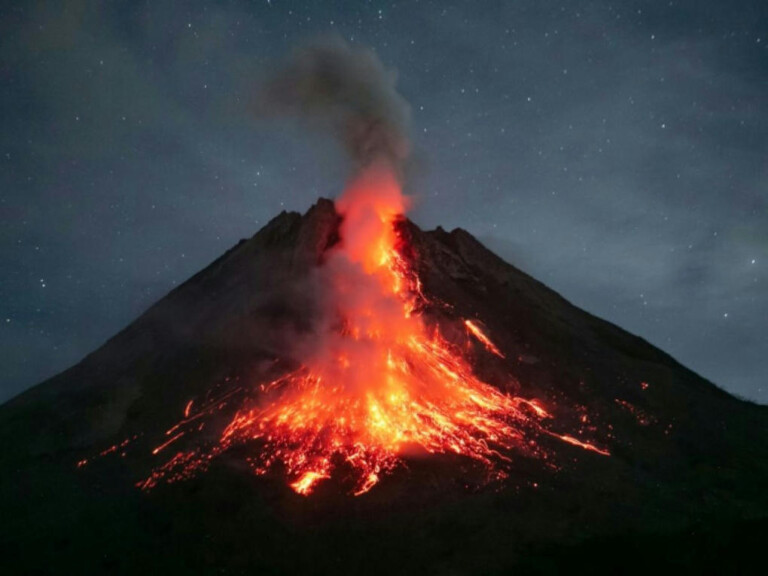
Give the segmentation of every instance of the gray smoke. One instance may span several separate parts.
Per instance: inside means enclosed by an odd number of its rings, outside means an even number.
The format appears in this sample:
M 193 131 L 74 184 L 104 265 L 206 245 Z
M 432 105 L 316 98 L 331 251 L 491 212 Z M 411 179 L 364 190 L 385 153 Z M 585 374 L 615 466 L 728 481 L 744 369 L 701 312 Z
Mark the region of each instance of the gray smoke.
M 403 175 L 410 148 L 407 132 L 410 114 L 409 106 L 396 89 L 396 72 L 387 69 L 373 52 L 359 48 L 353 48 L 340 38 L 333 37 L 314 40 L 295 50 L 284 67 L 269 82 L 262 96 L 262 104 L 267 112 L 296 115 L 306 120 L 319 123 L 322 128 L 331 130 L 360 169 L 376 161 L 387 161 L 399 176 Z

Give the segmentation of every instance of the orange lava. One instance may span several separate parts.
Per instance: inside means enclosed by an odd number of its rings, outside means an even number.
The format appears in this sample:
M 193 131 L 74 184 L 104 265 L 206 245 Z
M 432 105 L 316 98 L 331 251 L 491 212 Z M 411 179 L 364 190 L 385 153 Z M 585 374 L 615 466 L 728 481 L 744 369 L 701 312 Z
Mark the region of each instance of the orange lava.
M 319 481 L 330 476 L 318 472 L 308 471 L 303 474 L 298 480 L 290 484 L 291 488 L 295 490 L 298 494 L 306 495 L 310 494 L 314 485 Z
M 574 438 L 545 431 L 543 423 L 552 418 L 538 400 L 507 395 L 477 377 L 458 346 L 447 341 L 438 329 L 429 329 L 416 311 L 425 300 L 419 279 L 401 253 L 402 243 L 394 224 L 409 206 L 394 175 L 386 167 L 376 166 L 363 171 L 335 204 L 342 217 L 339 245 L 331 250 L 320 272 L 327 286 L 327 317 L 323 319 L 318 338 L 300 360 L 303 367 L 261 387 L 259 404 L 240 408 L 213 447 L 181 451 L 138 485 L 148 489 L 160 482 L 183 479 L 206 467 L 212 458 L 237 446 L 254 446 L 248 461 L 257 475 L 280 469 L 293 491 L 305 496 L 343 469 L 351 494 L 359 495 L 369 491 L 410 453 L 455 454 L 471 459 L 487 469 L 489 478 L 505 477 L 504 467 L 514 453 L 536 457 L 545 454 L 536 439 L 545 434 L 600 454 L 608 452 Z M 192 410 L 192 400 L 185 407 L 183 420 L 167 432 L 170 438 L 155 449 L 155 454 L 180 438 L 192 424 L 217 405 L 215 400 Z M 504 359 L 504 355 L 474 321 L 463 320 L 464 325 L 490 354 Z
M 601 449 L 589 443 L 584 442 L 577 439 L 571 436 L 567 435 L 554 435 L 563 441 L 578 447 L 595 452 L 602 455 L 608 456 L 611 454 L 606 450 Z
M 467 328 L 485 347 L 488 351 L 502 358 L 505 357 L 485 333 L 479 327 L 476 322 L 469 320 L 465 320 L 464 323 Z

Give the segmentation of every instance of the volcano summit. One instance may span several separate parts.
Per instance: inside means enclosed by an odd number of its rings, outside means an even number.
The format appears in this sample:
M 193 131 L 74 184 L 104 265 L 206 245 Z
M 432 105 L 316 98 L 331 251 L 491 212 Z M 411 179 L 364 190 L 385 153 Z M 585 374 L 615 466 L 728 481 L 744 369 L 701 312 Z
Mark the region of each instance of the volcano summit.
M 162 482 L 186 478 L 209 465 L 210 460 L 232 450 L 236 446 L 254 445 L 247 460 L 257 475 L 266 474 L 279 463 L 284 467 L 293 489 L 307 496 L 319 481 L 331 478 L 338 462 L 346 466 L 353 495 L 366 494 L 385 475 L 404 463 L 401 456 L 414 450 L 427 454 L 456 454 L 483 465 L 488 480 L 505 478 L 512 452 L 545 459 L 549 456 L 539 439 L 547 435 L 606 456 L 610 453 L 573 436 L 552 432 L 543 422 L 551 416 L 537 399 L 507 394 L 476 377 L 469 361 L 479 349 L 503 361 L 506 357 L 480 327 L 478 320 L 447 315 L 425 314 L 428 310 L 453 309 L 452 304 L 427 297 L 412 262 L 416 257 L 398 221 L 407 204 L 392 173 L 383 167 L 369 167 L 352 183 L 337 204 L 341 214 L 338 225 L 338 241 L 319 254 L 317 266 L 299 291 L 310 295 L 310 306 L 305 315 L 310 328 L 296 329 L 284 349 L 275 352 L 276 364 L 291 353 L 299 368 L 271 376 L 257 375 L 258 395 L 247 384 L 201 399 L 192 397 L 185 407 L 183 419 L 169 428 L 153 453 L 176 450 L 191 435 L 201 436 L 212 417 L 234 403 L 238 408 L 214 444 L 205 448 L 196 442 L 188 449 L 182 449 L 138 485 L 147 490 Z M 595 427 L 584 412 L 580 429 Z M 463 338 L 459 337 L 461 325 L 467 329 Z M 501 383 L 508 390 L 511 382 Z
M 667 561 L 691 569 L 701 566 L 746 569 L 765 532 L 768 509 L 768 415 L 766 408 L 736 399 L 690 371 L 650 344 L 578 309 L 535 280 L 498 258 L 463 230 L 424 232 L 401 215 L 408 206 L 392 173 L 373 166 L 361 172 L 336 203 L 322 199 L 305 214 L 283 213 L 175 290 L 79 364 L 0 407 L 2 536 L 4 573 L 184 573 L 471 573 L 542 572 L 581 568 L 640 571 Z

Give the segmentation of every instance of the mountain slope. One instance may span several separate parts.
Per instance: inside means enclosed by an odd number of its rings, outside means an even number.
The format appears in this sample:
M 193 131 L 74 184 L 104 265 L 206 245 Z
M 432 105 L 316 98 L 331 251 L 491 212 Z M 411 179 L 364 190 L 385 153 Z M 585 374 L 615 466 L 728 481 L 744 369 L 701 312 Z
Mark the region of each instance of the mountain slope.
M 15 572 L 69 573 L 210 572 L 475 573 L 498 573 L 517 565 L 530 570 L 556 570 L 559 565 L 612 567 L 605 559 L 645 541 L 665 558 L 670 552 L 658 542 L 677 542 L 688 551 L 677 559 L 689 568 L 704 558 L 690 552 L 732 535 L 765 533 L 768 510 L 768 409 L 732 397 L 641 339 L 572 306 L 556 293 L 498 258 L 463 230 L 424 232 L 406 219 L 397 225 L 428 301 L 421 315 L 457 342 L 466 317 L 485 325 L 504 358 L 491 357 L 474 347 L 466 352 L 477 375 L 503 391 L 542 401 L 561 434 L 595 437 L 612 453 L 608 457 L 553 439 L 543 440 L 555 455 L 550 463 L 516 458 L 505 484 L 484 487 L 466 482 L 472 473 L 461 459 L 449 456 L 414 457 L 369 493 L 354 499 L 330 481 L 308 499 L 296 494 L 273 476 L 255 477 L 236 454 L 224 454 L 205 474 L 146 493 L 133 487 L 159 463 L 152 449 L 192 399 L 257 385 L 267 376 L 293 367 L 291 338 L 309 329 L 316 311 L 311 288 L 315 270 L 338 239 L 339 218 L 331 201 L 321 200 L 306 215 L 285 212 L 154 305 L 141 317 L 77 365 L 0 407 L 0 512 L 2 516 L 0 563 Z M 743 561 L 744 553 L 731 548 L 719 556 L 728 562 Z M 751 542 L 742 535 L 733 544 Z

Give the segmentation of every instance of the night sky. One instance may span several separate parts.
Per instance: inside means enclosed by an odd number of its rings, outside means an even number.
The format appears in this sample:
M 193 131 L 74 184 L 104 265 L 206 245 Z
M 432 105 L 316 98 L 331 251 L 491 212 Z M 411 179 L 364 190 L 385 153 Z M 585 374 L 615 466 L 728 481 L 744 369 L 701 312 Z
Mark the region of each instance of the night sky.
M 556 290 L 573 303 L 651 341 L 700 374 L 735 394 L 764 403 L 768 401 L 768 1 L 676 1 L 342 2 L 109 2 L 23 2 L 0 13 L 0 402 L 77 362 L 173 288 L 284 209 L 305 212 L 318 196 L 337 196 L 350 168 L 341 150 L 327 137 L 284 118 L 264 118 L 255 113 L 255 94 L 295 46 L 324 33 L 374 50 L 386 65 L 398 71 L 398 90 L 410 102 L 414 160 L 407 191 L 416 198 L 411 218 L 422 227 L 465 228 L 504 258 Z

